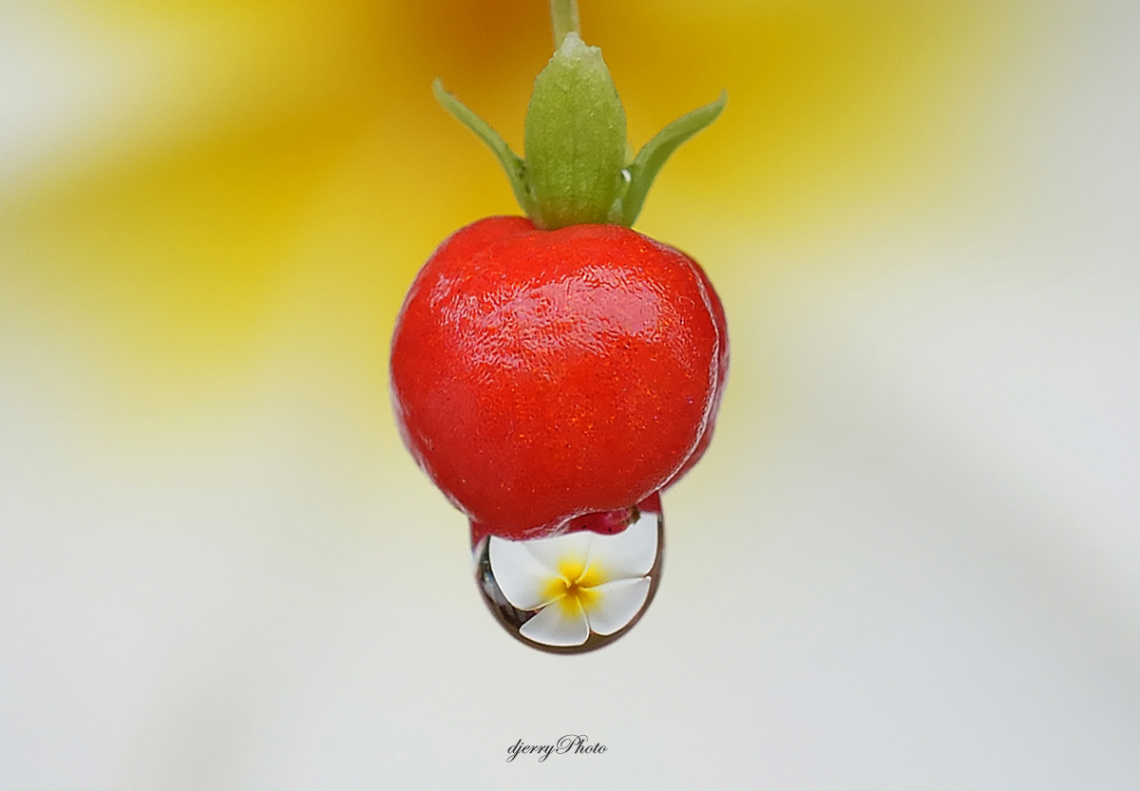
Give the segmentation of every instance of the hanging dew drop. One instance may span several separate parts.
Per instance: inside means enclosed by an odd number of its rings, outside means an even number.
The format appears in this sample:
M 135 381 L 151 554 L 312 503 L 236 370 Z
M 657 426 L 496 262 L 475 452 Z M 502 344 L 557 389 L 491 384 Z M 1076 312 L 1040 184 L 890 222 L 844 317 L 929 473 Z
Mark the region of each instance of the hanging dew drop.
M 664 527 L 659 495 L 655 494 L 635 507 L 592 515 L 572 521 L 567 533 L 528 540 L 513 540 L 477 533 L 473 548 L 476 581 L 485 603 L 508 634 L 536 649 L 559 653 L 583 653 L 605 646 L 629 631 L 650 605 L 659 583 L 663 559 Z

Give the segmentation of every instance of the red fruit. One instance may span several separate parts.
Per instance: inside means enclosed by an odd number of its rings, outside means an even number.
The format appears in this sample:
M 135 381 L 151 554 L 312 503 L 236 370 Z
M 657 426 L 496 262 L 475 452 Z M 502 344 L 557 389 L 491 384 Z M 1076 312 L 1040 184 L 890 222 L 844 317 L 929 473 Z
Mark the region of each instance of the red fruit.
M 522 217 L 491 217 L 461 229 L 438 248 L 419 273 L 406 298 L 393 337 L 391 360 L 393 399 L 401 435 L 414 457 L 450 500 L 486 532 L 510 538 L 533 537 L 564 529 L 570 520 L 590 513 L 628 508 L 674 481 L 700 457 L 709 442 L 728 362 L 726 325 L 721 304 L 698 263 L 675 249 L 619 225 L 576 225 L 544 232 Z

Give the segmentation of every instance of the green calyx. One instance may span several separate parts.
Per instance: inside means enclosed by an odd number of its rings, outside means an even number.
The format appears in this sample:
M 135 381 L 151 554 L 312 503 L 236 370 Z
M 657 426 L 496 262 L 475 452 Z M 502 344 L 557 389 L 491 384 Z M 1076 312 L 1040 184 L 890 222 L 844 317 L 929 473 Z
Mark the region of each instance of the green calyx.
M 570 32 L 536 79 L 526 116 L 524 142 L 528 177 L 537 202 L 536 223 L 552 228 L 575 224 L 617 222 L 612 209 L 622 187 L 622 169 L 626 163 L 626 119 L 621 102 L 599 49 L 585 45 L 576 33 Z
M 552 229 L 583 223 L 607 223 L 631 226 L 639 214 L 651 184 L 667 159 L 681 144 L 713 122 L 723 109 L 727 98 L 723 92 L 717 100 L 686 115 L 666 126 L 630 160 L 626 138 L 626 120 L 624 110 L 599 48 L 585 45 L 575 30 L 560 30 L 557 17 L 554 24 L 558 47 L 548 64 L 537 77 L 525 120 L 525 160 L 514 153 L 499 134 L 435 81 L 433 90 L 442 107 L 479 136 L 496 155 L 507 174 L 519 205 L 538 227 Z

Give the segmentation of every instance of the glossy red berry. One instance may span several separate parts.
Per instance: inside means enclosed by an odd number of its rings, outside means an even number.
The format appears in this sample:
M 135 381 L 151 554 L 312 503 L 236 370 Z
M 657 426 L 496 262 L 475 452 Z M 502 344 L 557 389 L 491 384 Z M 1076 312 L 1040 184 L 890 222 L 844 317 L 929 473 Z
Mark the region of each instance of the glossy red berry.
M 449 499 L 486 532 L 512 538 L 541 535 L 567 527 L 570 520 L 592 513 L 629 508 L 679 478 L 708 446 L 728 363 L 728 341 L 722 305 L 699 265 L 682 252 L 617 225 L 575 225 L 547 232 L 522 217 L 491 217 L 460 229 L 438 248 L 419 273 L 406 298 L 393 337 L 391 360 L 393 400 L 401 435 L 414 457 Z

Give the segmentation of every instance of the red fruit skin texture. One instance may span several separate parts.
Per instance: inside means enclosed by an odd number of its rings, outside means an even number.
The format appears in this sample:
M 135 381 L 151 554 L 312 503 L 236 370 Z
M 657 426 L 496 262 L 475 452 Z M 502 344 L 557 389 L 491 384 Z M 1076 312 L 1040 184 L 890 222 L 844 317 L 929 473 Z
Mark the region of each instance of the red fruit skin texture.
M 563 532 L 574 519 L 590 513 L 628 508 L 674 482 L 692 466 L 708 446 L 728 367 L 728 339 L 723 307 L 698 263 L 675 249 L 619 225 L 579 225 L 546 232 L 522 217 L 487 217 L 456 232 L 439 247 L 417 275 L 397 319 L 390 360 L 393 403 L 401 434 L 412 455 L 452 503 L 467 514 L 478 531 L 518 540 Z

